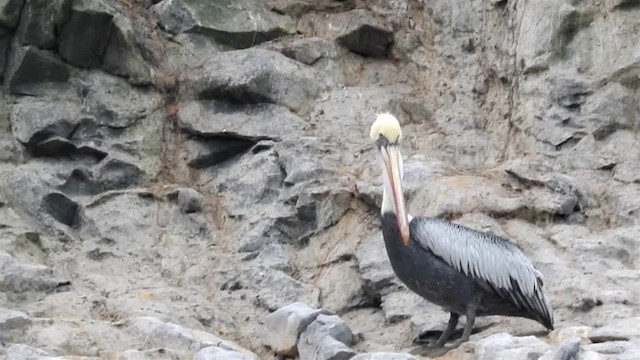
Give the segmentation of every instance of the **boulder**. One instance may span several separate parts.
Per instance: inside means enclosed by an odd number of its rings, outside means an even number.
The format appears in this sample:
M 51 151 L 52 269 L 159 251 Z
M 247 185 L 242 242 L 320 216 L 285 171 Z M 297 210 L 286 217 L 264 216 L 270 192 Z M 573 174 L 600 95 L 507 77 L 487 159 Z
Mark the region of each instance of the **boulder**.
M 185 141 L 184 144 L 187 154 L 188 165 L 194 168 L 199 169 L 210 167 L 218 164 L 246 151 L 254 145 L 254 142 L 250 140 L 230 138 L 216 138 L 194 137 Z
M 342 15 L 345 19 L 346 26 L 337 38 L 337 41 L 354 52 L 365 56 L 376 57 L 385 57 L 389 47 L 393 40 L 393 32 L 383 23 L 369 12 L 360 9 L 358 10 L 353 10 Z
M 588 337 L 593 343 L 597 343 L 611 341 L 615 341 L 636 340 L 640 339 L 640 330 L 637 325 L 638 317 L 619 320 L 605 326 L 593 329 L 589 332 Z
M 91 68 L 99 65 L 105 48 L 109 39 L 113 21 L 112 10 L 107 7 L 101 0 L 74 0 L 68 20 L 64 24 L 60 32 L 58 40 L 58 53 L 69 63 L 76 66 L 84 68 Z
M 236 351 L 230 350 L 215 346 L 210 346 L 202 349 L 195 354 L 193 359 L 196 360 L 255 360 L 259 359 L 255 356 L 252 356 L 245 353 L 241 353 Z
M 264 345 L 270 347 L 273 351 L 282 356 L 296 356 L 298 352 L 297 347 L 297 343 L 300 335 L 307 327 L 311 323 L 320 315 L 327 312 L 320 309 L 315 309 L 301 302 L 295 302 L 281 307 L 266 317 L 264 321 L 264 326 L 261 335 L 261 340 Z
M 268 49 L 277 51 L 288 57 L 307 65 L 312 66 L 318 61 L 323 58 L 338 58 L 341 52 L 338 46 L 324 39 L 313 36 L 311 37 L 297 37 L 284 39 L 265 43 L 261 46 Z
M 112 74 L 124 77 L 131 83 L 137 85 L 147 85 L 151 83 L 151 67 L 144 59 L 137 42 L 135 31 L 129 19 L 123 15 L 115 14 L 112 20 L 113 25 L 111 29 L 111 33 L 102 58 L 101 69 L 102 69 Z
M 188 213 L 198 212 L 202 211 L 203 207 L 204 199 L 203 195 L 196 190 L 191 188 L 180 188 L 176 190 L 177 192 L 177 201 L 178 205 L 183 212 Z
M 578 337 L 573 337 L 563 341 L 552 349 L 546 352 L 543 356 L 538 359 L 542 360 L 577 360 L 580 352 L 580 345 L 581 339 Z
M 327 315 L 321 314 L 310 324 L 300 336 L 298 347 L 300 358 L 314 360 L 342 360 L 352 358 L 357 352 L 349 347 L 355 343 L 355 337 L 348 325 L 336 315 Z
M 0 25 L 5 28 L 12 29 L 16 28 L 20 19 L 20 14 L 23 6 L 24 0 L 0 0 Z
M 203 0 L 164 0 L 153 6 L 153 10 L 157 14 L 160 25 L 168 31 L 174 33 L 190 32 L 200 33 L 212 37 L 218 42 L 240 49 L 249 47 L 291 33 L 295 32 L 295 25 L 292 19 L 288 16 L 269 11 L 261 0 L 244 0 L 240 1 L 226 0 L 209 1 Z
M 5 73 L 5 85 L 11 93 L 29 95 L 38 95 L 46 91 L 46 85 L 50 84 L 55 85 L 67 82 L 70 76 L 70 72 L 66 64 L 61 61 L 52 53 L 48 51 L 40 49 L 34 46 L 27 46 L 25 47 L 18 47 L 12 50 Z
M 207 59 L 203 65 L 186 71 L 181 77 L 181 95 L 188 98 L 207 99 L 222 99 L 243 104 L 270 103 L 285 106 L 295 112 L 304 113 L 309 109 L 312 103 L 321 93 L 329 87 L 327 80 L 316 73 L 313 69 L 295 61 L 277 52 L 261 49 L 248 49 L 223 52 L 214 54 Z
M 80 122 L 88 117 L 85 112 L 82 104 L 68 100 L 57 100 L 28 97 L 24 97 L 12 106 L 10 118 L 11 120 L 12 132 L 17 139 L 29 147 L 35 148 L 43 141 L 55 136 L 65 139 L 69 139 Z
M 132 331 L 147 335 L 145 346 L 150 347 L 168 347 L 177 350 L 187 350 L 193 352 L 198 352 L 203 349 L 214 347 L 238 353 L 242 353 L 248 356 L 253 354 L 235 343 L 221 338 L 205 331 L 193 329 L 169 322 L 166 322 L 154 317 L 146 316 L 127 318 L 126 323 L 127 327 Z M 248 359 L 257 359 L 254 354 Z M 203 356 L 211 350 L 204 352 Z
M 163 99 L 159 94 L 151 89 L 133 86 L 122 78 L 94 70 L 86 74 L 82 79 L 76 80 L 78 84 L 78 94 L 86 104 L 87 110 L 94 116 L 98 126 L 102 125 L 115 129 L 131 127 L 144 118 L 148 117 L 158 109 L 162 107 Z
M 149 359 L 158 360 L 162 359 L 175 360 L 179 360 L 183 358 L 188 356 L 189 352 L 181 351 L 175 351 L 175 350 L 162 347 L 159 348 L 143 350 L 130 349 L 119 353 L 111 354 L 119 360 L 126 360 Z
M 16 331 L 21 331 L 30 325 L 31 325 L 32 321 L 27 314 L 23 313 L 22 312 L 4 308 L 0 308 L 0 330 L 3 334 L 9 334 Z
M 301 301 L 306 303 L 313 307 L 318 306 L 320 293 L 319 289 L 314 286 L 297 280 L 281 271 L 261 266 L 252 267 L 243 271 L 243 276 L 247 281 L 247 286 L 256 294 L 253 301 L 255 305 L 270 311 L 274 311 L 282 307 L 287 304 L 297 301 Z
M 497 333 L 479 340 L 475 344 L 475 359 L 480 360 L 486 360 L 493 359 L 497 360 L 516 359 L 524 359 L 532 357 L 538 357 L 551 349 L 552 346 L 533 336 L 526 336 L 518 337 L 505 333 Z M 459 348 L 454 351 L 458 353 L 466 351 L 462 348 Z
M 41 349 L 36 348 L 23 344 L 12 344 L 7 348 L 6 352 L 6 356 L 7 360 L 22 360 L 42 358 L 46 358 L 51 355 L 45 351 Z
M 10 255 L 4 252 L 0 252 L 0 288 L 7 294 L 10 299 L 19 301 L 25 298 L 25 293 L 35 292 L 48 293 L 54 292 L 58 290 L 63 292 L 70 282 L 57 280 L 53 275 L 51 269 L 43 265 L 37 265 L 25 264 L 17 261 Z
M 80 205 L 60 192 L 54 192 L 44 196 L 41 206 L 44 212 L 52 217 L 57 221 L 71 228 L 78 228 L 80 225 Z
M 364 281 L 364 290 L 366 294 L 372 298 L 380 299 L 381 296 L 393 291 L 398 287 L 401 283 L 393 271 L 385 247 L 381 231 L 366 237 L 361 240 L 355 252 L 355 257 L 358 263 L 358 267 Z
M 61 31 L 60 26 L 67 21 L 73 0 L 25 0 L 20 17 L 20 21 L 16 33 L 16 37 L 20 45 L 31 45 L 43 49 L 53 49 L 56 44 L 56 35 Z M 4 9 L 11 9 L 10 6 Z
M 367 353 L 359 354 L 351 358 L 351 360 L 417 360 L 417 358 L 412 355 L 408 353 L 403 353 L 381 352 L 374 352 L 372 353 Z
M 363 56 L 374 57 L 385 57 L 389 48 L 393 42 L 394 36 L 393 31 L 378 17 L 368 10 L 364 9 L 356 9 L 328 15 L 315 13 L 309 13 L 304 15 L 298 24 L 298 31 L 309 36 L 313 35 L 331 39 L 344 46 L 354 52 Z
M 0 28 L 0 57 L 1 55 L 0 62 L 0 75 L 4 75 L 5 70 L 7 63 L 8 52 L 10 48 L 11 38 L 12 34 L 7 30 Z
M 210 100 L 206 101 L 194 101 L 187 103 L 179 109 L 177 116 L 181 127 L 187 132 L 201 137 L 210 138 L 216 137 L 223 138 L 234 138 L 255 141 L 263 139 L 279 140 L 284 137 L 294 137 L 302 132 L 304 121 L 284 107 L 272 104 L 260 104 L 240 105 L 222 101 Z

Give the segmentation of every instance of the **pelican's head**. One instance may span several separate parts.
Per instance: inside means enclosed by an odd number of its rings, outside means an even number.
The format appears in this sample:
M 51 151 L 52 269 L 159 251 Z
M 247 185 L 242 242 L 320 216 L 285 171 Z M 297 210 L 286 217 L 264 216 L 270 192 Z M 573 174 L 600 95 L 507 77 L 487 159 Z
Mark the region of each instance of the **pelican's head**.
M 383 201 L 381 209 L 382 213 L 392 212 L 396 217 L 400 235 L 405 246 L 409 245 L 409 240 L 410 236 L 409 231 L 408 219 L 405 206 L 402 184 L 403 162 L 399 148 L 402 137 L 402 131 L 398 120 L 392 115 L 388 113 L 378 115 L 371 127 L 370 134 L 370 138 L 377 146 L 380 154 L 379 158 L 382 166 L 384 186 L 383 191 Z

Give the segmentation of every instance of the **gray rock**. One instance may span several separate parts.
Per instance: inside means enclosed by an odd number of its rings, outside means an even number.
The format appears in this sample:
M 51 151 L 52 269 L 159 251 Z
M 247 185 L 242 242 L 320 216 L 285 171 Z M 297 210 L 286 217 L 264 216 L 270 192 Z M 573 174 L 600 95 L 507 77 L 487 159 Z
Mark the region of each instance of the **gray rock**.
M 177 114 L 181 127 L 188 132 L 203 137 L 228 137 L 252 140 L 269 139 L 279 139 L 285 136 L 295 136 L 301 133 L 304 125 L 303 120 L 282 106 L 267 104 L 237 105 L 215 100 L 207 101 L 192 101 L 181 107 Z
M 254 291 L 255 297 L 253 301 L 255 305 L 271 311 L 275 311 L 279 308 L 291 303 L 298 301 L 306 303 L 313 307 L 318 306 L 320 293 L 318 289 L 312 285 L 303 283 L 280 271 L 261 266 L 244 270 L 244 276 L 247 280 L 248 287 Z
M 264 326 L 261 333 L 261 340 L 264 345 L 269 347 L 275 352 L 280 355 L 287 356 L 296 356 L 298 352 L 297 347 L 297 343 L 300 335 L 307 327 L 311 323 L 321 314 L 326 314 L 327 312 L 321 309 L 315 309 L 301 302 L 294 302 L 283 306 L 267 316 L 264 320 Z
M 580 345 L 581 339 L 578 337 L 574 337 L 565 340 L 549 351 L 542 356 L 539 360 L 579 360 L 579 355 Z
M 146 335 L 146 342 L 145 346 L 152 347 L 168 347 L 177 350 L 186 350 L 196 352 L 204 348 L 213 346 L 228 350 L 240 352 L 248 352 L 233 342 L 222 339 L 212 334 L 199 330 L 187 328 L 177 324 L 162 321 L 153 317 L 136 317 L 127 320 L 127 325 L 131 330 L 139 332 Z
M 11 107 L 11 121 L 13 134 L 21 142 L 32 148 L 36 148 L 40 142 L 53 136 L 57 136 L 66 139 L 70 138 L 79 123 L 84 119 L 90 118 L 85 112 L 81 104 L 74 101 L 57 100 L 36 98 L 30 97 L 19 99 L 21 100 Z
M 371 299 L 363 293 L 363 282 L 357 269 L 351 261 L 343 261 L 325 267 L 322 277 L 316 283 L 321 290 L 323 307 L 339 313 L 366 306 L 372 304 Z
M 116 14 L 112 20 L 113 25 L 111 29 L 111 33 L 102 58 L 101 69 L 102 69 L 112 74 L 124 77 L 131 83 L 137 85 L 147 85 L 151 83 L 151 67 L 144 59 L 135 38 L 135 32 L 130 20 L 126 17 Z
M 386 55 L 389 47 L 393 40 L 393 32 L 371 13 L 365 10 L 359 9 L 343 13 L 339 15 L 341 20 L 344 19 L 345 28 L 337 38 L 337 41 L 354 52 L 365 56 L 382 57 Z
M 269 11 L 263 2 L 255 0 L 244 0 L 240 3 L 227 0 L 213 2 L 197 0 L 164 0 L 153 7 L 161 26 L 172 33 L 191 32 L 201 33 L 211 37 L 217 41 L 236 48 L 246 48 L 291 33 L 295 32 L 295 25 L 292 19 L 288 16 Z
M 7 348 L 6 353 L 6 360 L 30 360 L 34 359 L 45 358 L 50 355 L 46 351 L 23 344 L 12 344 Z
M 594 352 L 599 356 L 595 358 L 630 360 L 637 359 L 640 354 L 640 346 L 631 342 L 625 341 L 610 341 L 608 342 L 584 345 L 585 353 Z
M 0 25 L 6 28 L 10 29 L 14 29 L 17 27 L 24 0 L 0 0 Z
M 201 65 L 203 60 L 213 55 L 226 49 L 224 45 L 219 44 L 212 38 L 202 34 L 196 33 L 181 33 L 174 36 L 171 43 L 165 43 L 166 59 L 168 67 L 175 71 L 180 73 L 190 68 L 196 67 Z
M 204 199 L 203 195 L 196 190 L 191 188 L 181 188 L 177 190 L 177 201 L 179 206 L 183 212 L 188 213 L 198 212 L 202 211 Z
M 101 191 L 105 191 L 121 189 L 131 187 L 135 187 L 145 182 L 148 175 L 132 159 L 113 157 L 108 157 L 103 160 L 93 170 L 93 177 L 95 182 Z
M 369 353 L 359 354 L 351 358 L 351 360 L 417 360 L 417 358 L 412 355 L 408 353 L 381 352 L 373 352 Z
M 75 153 L 79 152 L 77 147 L 73 143 L 66 139 L 62 137 L 58 136 L 54 136 L 39 142 L 33 146 L 32 154 L 36 156 L 50 157 L 65 156 Z
M 242 253 L 246 252 L 253 253 L 251 252 L 261 251 L 270 244 L 274 244 L 286 239 L 286 235 L 278 228 L 277 219 L 262 219 L 255 223 L 251 223 L 247 225 L 246 229 L 243 230 L 238 243 L 237 251 Z
M 59 87 L 69 79 L 70 73 L 68 67 L 54 56 L 51 52 L 40 49 L 34 46 L 28 46 L 24 47 L 17 47 L 11 51 L 9 60 L 5 75 L 5 85 L 12 93 L 28 95 L 38 95 L 48 89 L 42 85 L 47 85 Z
M 278 142 L 275 147 L 278 154 L 278 159 L 281 166 L 286 174 L 284 181 L 285 185 L 290 186 L 324 178 L 334 178 L 338 175 L 335 168 L 340 162 L 340 154 L 336 153 L 328 143 L 321 138 L 313 137 L 303 137 L 299 138 L 285 138 L 282 142 Z
M 626 183 L 640 183 L 640 170 L 635 164 L 633 160 L 629 159 L 617 164 L 616 164 L 614 172 L 614 179 L 621 182 Z
M 270 269 L 278 270 L 290 275 L 293 273 L 292 262 L 292 250 L 290 245 L 270 242 L 266 242 L 257 246 L 257 256 L 255 251 L 247 256 L 246 260 L 254 260 L 250 263 L 272 268 Z M 247 250 L 241 248 L 237 251 Z
M 155 111 L 162 106 L 162 97 L 157 93 L 148 89 L 132 86 L 123 79 L 96 71 L 91 71 L 78 82 L 78 93 L 85 103 L 88 110 L 95 118 L 98 125 L 108 126 L 110 128 L 124 128 L 133 126 L 142 119 L 148 117 Z
M 373 298 L 380 298 L 380 296 L 391 292 L 401 284 L 392 269 L 385 247 L 381 231 L 366 237 L 361 241 L 356 249 L 355 254 L 360 272 L 364 281 L 364 290 L 367 295 Z
M 515 337 L 506 333 L 496 333 L 480 340 L 475 343 L 475 359 L 479 360 L 500 359 L 524 359 L 532 357 L 539 357 L 552 347 L 534 336 L 529 336 Z M 454 351 L 460 353 L 464 349 L 460 348 Z
M 71 228 L 78 228 L 80 225 L 80 208 L 78 204 L 63 194 L 58 192 L 54 192 L 44 196 L 41 206 L 44 212 L 52 217 L 57 221 Z
M 588 26 L 592 20 L 590 14 L 580 11 L 566 2 L 545 1 L 534 7 L 526 7 L 520 11 L 530 14 L 521 24 L 532 32 L 526 34 L 520 34 L 517 52 L 523 55 L 524 72 L 530 72 L 544 71 L 549 65 L 552 55 L 560 54 L 571 39 L 570 34 Z M 559 16 L 551 17 L 547 16 L 550 11 L 557 11 Z
M 273 11 L 290 15 L 293 17 L 298 17 L 304 13 L 313 12 L 326 12 L 331 13 L 342 12 L 353 9 L 355 6 L 355 2 L 351 0 L 341 1 L 319 1 L 297 0 L 268 0 L 265 2 Z
M 0 54 L 2 57 L 0 60 L 0 74 L 4 75 L 4 73 L 7 63 L 7 58 L 11 43 L 11 36 L 12 34 L 8 31 L 4 29 L 0 28 Z
M 101 159 L 98 165 L 90 169 L 83 167 L 76 168 L 67 173 L 64 177 L 64 182 L 57 187 L 67 195 L 94 195 L 103 192 L 131 187 L 134 187 L 146 181 L 148 175 L 133 160 L 126 158 L 121 159 L 113 157 Z
M 33 45 L 39 48 L 46 49 L 51 49 L 55 47 L 56 41 L 55 34 L 60 32 L 60 27 L 68 18 L 72 2 L 71 0 L 24 0 L 24 5 L 20 17 L 20 22 L 16 32 L 16 37 L 21 45 Z
M 199 169 L 211 167 L 230 159 L 246 151 L 255 144 L 253 141 L 244 139 L 210 138 L 197 136 L 185 141 L 184 145 L 187 151 L 188 161 L 188 165 L 194 168 Z
M 393 32 L 377 17 L 370 11 L 363 9 L 358 9 L 327 15 L 315 13 L 309 13 L 304 15 L 298 24 L 298 31 L 304 34 L 312 35 L 333 39 L 345 46 L 354 52 L 364 56 L 378 57 L 386 56 L 389 47 L 393 41 Z
M 352 195 L 349 189 L 341 187 L 337 184 L 333 184 L 333 186 L 314 186 L 314 183 L 299 185 L 296 190 L 299 194 L 289 199 L 290 200 L 296 199 L 295 207 L 299 218 L 303 221 L 311 221 L 316 227 L 316 231 L 321 231 L 337 223 L 342 216 L 350 207 Z
M 432 311 L 438 311 L 438 307 L 434 306 L 416 294 L 410 291 L 396 291 L 383 295 L 381 299 L 382 301 L 381 306 L 386 319 L 389 323 L 395 323 L 405 319 L 407 319 L 414 315 Z
M 0 162 L 18 163 L 21 162 L 24 156 L 23 149 L 22 145 L 16 140 L 12 138 L 8 137 L 0 136 Z
M 633 114 L 636 110 L 635 100 L 633 92 L 618 83 L 612 83 L 599 89 L 587 99 L 583 110 L 586 114 L 584 118 L 577 120 L 578 124 L 583 126 L 591 131 L 594 137 L 598 140 L 604 139 L 614 132 L 619 129 L 629 129 L 634 127 L 635 121 Z
M 584 340 L 588 339 L 588 334 L 593 328 L 589 326 L 569 326 L 565 327 L 559 328 L 551 332 L 549 335 L 550 340 L 555 343 L 561 343 L 572 339 L 577 338 Z
M 623 10 L 628 9 L 632 9 L 636 7 L 640 6 L 637 0 L 613 0 L 609 2 L 611 5 L 613 9 L 618 9 Z
M 211 347 L 206 347 L 197 352 L 194 357 L 194 360 L 254 360 L 259 359 L 254 356 L 250 356 L 246 354 L 214 346 L 209 346 Z
M 193 96 L 202 99 L 225 99 L 246 104 L 265 103 L 272 103 L 285 106 L 296 112 L 303 113 L 309 109 L 313 100 L 329 87 L 328 81 L 317 74 L 313 69 L 288 58 L 277 52 L 260 49 L 246 49 L 214 54 L 206 60 L 202 67 L 193 68 L 185 72 L 181 77 L 181 94 L 186 97 Z
M 224 204 L 227 212 L 233 216 L 245 216 L 255 211 L 259 213 L 260 209 L 254 206 L 248 208 L 246 204 L 268 204 L 277 199 L 279 190 L 282 186 L 284 175 L 278 163 L 277 154 L 273 149 L 267 149 L 256 153 L 248 152 L 239 157 L 237 161 L 230 161 L 218 164 L 215 168 L 207 168 L 202 177 L 210 180 L 205 188 L 224 197 Z M 280 209 L 261 216 L 260 220 L 274 224 L 282 219 L 286 219 L 295 214 L 294 210 L 283 211 Z M 255 227 L 258 224 L 250 224 Z M 256 223 L 258 219 L 253 219 Z
M 0 308 L 0 331 L 2 331 L 3 335 L 8 334 L 17 330 L 20 331 L 31 325 L 32 321 L 26 314 L 19 311 L 12 310 L 8 309 Z
M 84 68 L 90 68 L 98 66 L 109 38 L 113 22 L 112 10 L 99 0 L 74 0 L 68 20 L 64 24 L 59 35 L 58 42 L 58 53 L 69 63 L 76 66 Z
M 413 209 L 416 214 L 431 214 L 442 217 L 453 216 L 457 214 L 477 212 L 495 214 L 514 214 L 526 207 L 526 199 L 514 197 L 502 187 L 492 182 L 487 178 L 475 176 L 446 176 L 433 179 L 427 189 L 417 191 L 410 204 L 417 204 Z
M 265 43 L 261 46 L 268 49 L 277 51 L 288 57 L 307 65 L 313 66 L 317 61 L 323 58 L 337 58 L 341 52 L 334 44 L 324 39 L 317 37 L 296 37 L 292 39 L 287 38 L 282 40 Z
M 180 360 L 184 358 L 188 354 L 175 351 L 173 349 L 161 348 L 156 349 L 142 350 L 127 350 L 120 353 L 116 354 L 118 360 L 134 360 L 138 359 L 153 360 Z
M 349 346 L 354 344 L 355 338 L 347 324 L 336 315 L 324 315 L 320 314 L 302 333 L 298 344 L 298 350 L 301 358 L 317 360 L 344 360 L 352 358 L 357 353 L 352 349 Z
M 3 289 L 7 294 L 13 298 L 18 299 L 24 298 L 24 293 L 31 292 L 42 292 L 46 293 L 55 291 L 60 286 L 61 291 L 66 282 L 57 280 L 52 276 L 52 270 L 43 265 L 29 265 L 17 262 L 8 253 L 0 252 L 0 289 Z
M 605 326 L 593 329 L 589 332 L 588 336 L 591 341 L 595 343 L 614 341 L 621 341 L 640 338 L 640 329 L 637 324 L 640 319 L 637 317 L 619 320 Z

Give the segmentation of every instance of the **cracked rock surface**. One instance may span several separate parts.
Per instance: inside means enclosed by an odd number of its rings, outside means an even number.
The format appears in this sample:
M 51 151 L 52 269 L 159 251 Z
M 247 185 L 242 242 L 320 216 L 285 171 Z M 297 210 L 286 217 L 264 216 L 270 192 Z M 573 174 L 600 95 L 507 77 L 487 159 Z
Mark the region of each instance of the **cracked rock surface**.
M 0 359 L 34 359 L 278 359 L 455 359 L 640 359 L 640 101 L 639 2 L 627 0 L 596 1 L 330 0 L 0 0 Z M 413 342 L 439 336 L 449 315 L 406 289 L 391 271 L 380 230 L 379 209 L 382 198 L 380 172 L 367 131 L 377 112 L 396 114 L 403 127 L 404 181 L 409 214 L 439 216 L 473 228 L 511 238 L 545 276 L 545 292 L 554 310 L 555 330 L 547 334 L 532 320 L 501 317 L 480 318 L 469 342 L 444 354 L 429 353 Z

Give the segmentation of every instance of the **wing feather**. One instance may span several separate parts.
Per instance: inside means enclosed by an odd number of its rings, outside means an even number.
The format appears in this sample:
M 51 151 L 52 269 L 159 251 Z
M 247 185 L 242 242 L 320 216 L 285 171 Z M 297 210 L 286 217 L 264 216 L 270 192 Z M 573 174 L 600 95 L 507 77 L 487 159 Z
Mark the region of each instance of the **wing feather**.
M 502 297 L 521 307 L 530 309 L 543 316 L 545 322 L 552 322 L 550 307 L 547 302 L 542 292 L 543 276 L 533 265 L 531 261 L 513 244 L 506 239 L 490 234 L 485 233 L 443 220 L 435 218 L 421 218 L 413 218 L 411 229 L 415 238 L 421 245 L 435 254 L 457 270 L 482 282 L 486 282 Z

